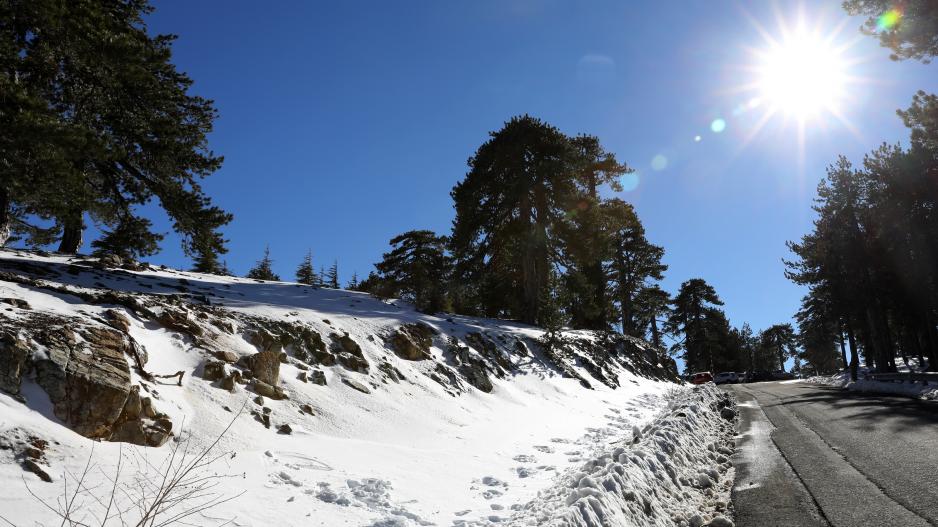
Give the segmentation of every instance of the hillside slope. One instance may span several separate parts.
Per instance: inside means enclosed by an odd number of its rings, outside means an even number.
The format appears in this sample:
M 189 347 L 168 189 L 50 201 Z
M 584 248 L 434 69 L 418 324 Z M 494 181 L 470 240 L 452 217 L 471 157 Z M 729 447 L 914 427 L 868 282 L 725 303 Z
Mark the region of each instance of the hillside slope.
M 628 438 L 665 408 L 664 395 L 677 386 L 673 361 L 639 340 L 618 336 L 601 338 L 589 332 L 566 332 L 567 349 L 548 354 L 538 345 L 539 329 L 505 321 L 423 315 L 402 304 L 383 302 L 362 293 L 183 272 L 161 267 L 5 250 L 0 253 L 0 420 L 2 515 L 17 525 L 47 524 L 56 514 L 38 503 L 44 499 L 55 509 L 64 487 L 88 472 L 77 500 L 86 519 L 103 518 L 108 500 L 100 497 L 116 481 L 131 488 L 147 488 L 188 449 L 190 457 L 219 439 L 201 469 L 212 484 L 175 503 L 177 511 L 232 498 L 187 518 L 193 524 L 282 525 L 485 525 L 509 519 L 572 468 L 591 459 L 611 442 Z M 137 494 L 115 492 L 130 512 L 142 500 Z

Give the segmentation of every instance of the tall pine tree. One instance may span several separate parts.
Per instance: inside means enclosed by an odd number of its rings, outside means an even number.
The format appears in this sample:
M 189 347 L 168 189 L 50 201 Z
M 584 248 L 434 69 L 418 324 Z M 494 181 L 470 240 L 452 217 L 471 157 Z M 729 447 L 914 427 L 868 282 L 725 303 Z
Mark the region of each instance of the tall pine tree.
M 149 35 L 143 17 L 153 10 L 146 0 L 61 3 L 55 0 L 34 0 L 27 2 L 0 2 L 0 93 L 4 93 L 0 118 L 0 185 L 0 246 L 14 233 L 26 236 L 28 243 L 44 243 L 57 236 L 60 251 L 73 254 L 81 247 L 87 217 L 101 225 L 105 237 L 95 245 L 96 251 L 135 257 L 154 253 L 160 237 L 140 215 L 141 206 L 156 199 L 180 234 L 186 255 L 200 259 L 199 269 L 207 270 L 213 260 L 206 254 L 226 252 L 218 229 L 230 221 L 232 216 L 213 205 L 201 190 L 200 180 L 218 169 L 222 160 L 206 147 L 216 113 L 211 101 L 188 93 L 192 81 L 171 63 L 172 35 Z M 50 230 L 29 223 L 34 217 L 55 222 Z
M 273 272 L 272 267 L 273 262 L 270 256 L 269 246 L 265 248 L 264 255 L 246 275 L 246 277 L 259 280 L 276 281 L 280 281 L 280 277 L 275 273 Z
M 379 278 L 384 286 L 384 294 L 399 297 L 412 302 L 419 311 L 432 314 L 446 309 L 446 298 L 447 282 L 450 272 L 450 260 L 446 252 L 447 237 L 438 236 L 430 230 L 418 230 L 404 233 L 390 239 L 391 251 L 384 254 L 381 262 L 375 264 Z
M 308 285 L 313 286 L 319 285 L 319 281 L 312 263 L 312 255 L 311 250 L 308 251 L 303 260 L 297 268 L 295 276 L 297 282 Z

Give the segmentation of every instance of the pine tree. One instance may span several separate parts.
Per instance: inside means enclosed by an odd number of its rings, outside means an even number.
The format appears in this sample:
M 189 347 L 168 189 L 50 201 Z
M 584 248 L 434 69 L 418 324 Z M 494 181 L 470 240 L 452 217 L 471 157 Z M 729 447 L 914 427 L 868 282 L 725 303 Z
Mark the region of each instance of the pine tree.
M 481 146 L 470 160 L 470 172 L 452 191 L 456 209 L 453 233 L 453 250 L 467 279 L 479 281 L 490 314 L 497 316 L 503 313 L 533 324 L 540 321 L 540 305 L 549 278 L 550 262 L 550 228 L 560 208 L 550 202 L 568 195 L 574 183 L 568 162 L 570 149 L 569 141 L 557 129 L 529 116 L 512 118 L 500 131 L 491 134 L 490 140 Z
M 143 17 L 153 10 L 146 0 L 69 3 L 67 7 L 54 0 L 0 3 L 0 27 L 5 45 L 0 46 L 0 90 L 4 95 L 4 109 L 0 113 L 0 203 L 0 246 L 13 234 L 28 236 L 27 243 L 37 243 L 36 235 L 46 238 L 51 234 L 60 238 L 59 251 L 73 254 L 81 247 L 87 218 L 99 224 L 106 236 L 95 249 L 136 257 L 154 253 L 159 237 L 139 215 L 140 204 L 159 202 L 180 235 L 187 256 L 224 251 L 224 240 L 216 233 L 232 216 L 212 205 L 200 188 L 200 180 L 220 168 L 222 160 L 208 149 L 206 141 L 217 113 L 211 101 L 188 93 L 192 81 L 170 63 L 172 35 L 149 35 Z M 51 231 L 28 224 L 34 218 L 55 222 Z
M 107 254 L 119 255 L 123 260 L 132 260 L 136 257 L 155 253 L 161 236 L 150 231 L 151 222 L 147 219 L 128 216 L 118 223 L 114 230 L 105 230 L 102 237 L 91 244 L 95 249 L 93 254 L 100 256 Z
M 328 270 L 323 278 L 324 286 L 334 289 L 339 289 L 339 279 L 337 259 L 333 264 Z
M 724 305 L 713 288 L 702 279 L 696 278 L 684 282 L 672 302 L 673 310 L 667 322 L 668 333 L 684 337 L 672 346 L 672 351 L 682 351 L 687 371 L 713 370 L 715 364 L 714 359 L 716 355 L 713 344 L 716 336 L 723 328 L 720 327 L 725 318 L 715 306 Z
M 786 323 L 784 324 L 776 324 L 764 330 L 761 334 L 765 348 L 774 350 L 777 358 L 778 371 L 785 371 L 785 363 L 788 358 L 792 358 L 796 356 L 794 347 L 796 338 L 793 328 L 791 324 Z
M 385 295 L 400 297 L 413 303 L 419 311 L 432 314 L 445 309 L 447 283 L 450 273 L 450 260 L 445 251 L 447 239 L 427 230 L 418 230 L 404 233 L 390 239 L 391 251 L 383 255 L 382 261 L 375 265 Z
M 357 272 L 353 272 L 351 279 L 347 282 L 346 289 L 348 290 L 355 291 L 359 290 L 359 281 L 357 276 Z
M 312 263 L 312 256 L 311 251 L 308 251 L 303 260 L 296 270 L 296 281 L 300 283 L 312 286 L 316 286 L 319 285 L 319 281 L 313 266 Z
M 272 271 L 272 266 L 273 262 L 270 256 L 269 245 L 265 249 L 264 255 L 246 275 L 247 278 L 270 281 L 280 281 L 280 277 Z
M 842 5 L 850 16 L 863 15 L 868 16 L 863 28 L 864 33 L 878 37 L 882 46 L 892 50 L 891 59 L 898 60 L 913 58 L 928 63 L 931 57 L 938 56 L 938 4 L 932 0 L 904 0 L 900 3 L 893 0 L 845 0 Z
M 617 199 L 613 199 L 604 204 L 606 228 L 609 234 L 611 247 L 609 274 L 613 289 L 613 294 L 619 304 L 621 327 L 624 334 L 641 337 L 639 313 L 644 306 L 637 305 L 637 298 L 641 291 L 653 280 L 661 280 L 667 266 L 661 263 L 664 252 L 663 248 L 650 243 L 645 236 L 643 227 L 631 205 Z
M 642 334 L 650 334 L 651 342 L 655 347 L 662 347 L 662 335 L 660 324 L 666 321 L 670 314 L 670 305 L 671 299 L 669 294 L 657 285 L 643 287 L 635 297 L 634 303 L 637 325 L 642 328 Z
M 577 190 L 571 197 L 573 201 L 566 206 L 568 212 L 557 228 L 562 258 L 562 265 L 565 270 L 562 281 L 572 328 L 607 330 L 615 317 L 612 312 L 612 297 L 605 267 L 612 255 L 611 238 L 606 228 L 606 208 L 598 190 L 606 184 L 614 191 L 621 190 L 619 178 L 632 170 L 617 161 L 614 155 L 605 151 L 596 137 L 583 135 L 571 139 L 576 156 L 575 169 Z

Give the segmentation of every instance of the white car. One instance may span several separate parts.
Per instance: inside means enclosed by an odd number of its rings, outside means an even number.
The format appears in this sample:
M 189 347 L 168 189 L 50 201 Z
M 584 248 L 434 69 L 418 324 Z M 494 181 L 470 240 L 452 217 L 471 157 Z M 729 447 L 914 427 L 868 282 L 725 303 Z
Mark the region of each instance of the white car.
M 712 381 L 716 384 L 723 384 L 730 383 L 734 384 L 739 382 L 739 375 L 735 372 L 721 372 L 716 375 Z

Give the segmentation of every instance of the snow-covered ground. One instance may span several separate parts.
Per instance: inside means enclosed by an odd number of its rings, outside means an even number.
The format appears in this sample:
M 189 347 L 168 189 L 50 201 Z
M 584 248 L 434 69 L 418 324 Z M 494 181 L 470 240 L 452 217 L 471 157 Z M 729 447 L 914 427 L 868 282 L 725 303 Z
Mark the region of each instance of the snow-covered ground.
M 101 524 L 112 489 L 119 488 L 111 513 L 120 508 L 129 519 L 141 500 L 134 492 L 160 480 L 166 466 L 189 460 L 220 438 L 208 455 L 212 462 L 193 472 L 198 491 L 175 510 L 218 499 L 222 503 L 184 518 L 190 525 L 338 525 L 384 527 L 416 525 L 490 525 L 508 522 L 524 525 L 697 525 L 725 507 L 732 475 L 725 450 L 732 422 L 720 417 L 721 393 L 712 388 L 692 389 L 634 374 L 627 359 L 597 375 L 587 356 L 571 356 L 566 371 L 547 361 L 535 345 L 540 330 L 503 321 L 421 315 L 405 305 L 381 302 L 361 293 L 189 273 L 162 268 L 127 271 L 95 270 L 61 257 L 3 250 L 0 265 L 33 279 L 32 283 L 0 275 L 0 297 L 13 307 L 0 312 L 0 322 L 12 324 L 41 312 L 97 324 L 113 308 L 124 311 L 130 323 L 127 333 L 147 352 L 149 373 L 186 372 L 181 383 L 146 379 L 134 371 L 131 378 L 174 423 L 175 438 L 158 449 L 88 439 L 72 431 L 54 414 L 49 396 L 28 376 L 17 399 L 0 391 L 0 516 L 17 526 L 58 524 L 55 511 L 86 472 L 72 510 L 91 525 Z M 77 294 L 110 289 L 143 296 L 166 295 L 195 314 L 214 321 L 228 312 L 235 326 L 259 319 L 297 323 L 325 335 L 345 334 L 358 343 L 371 367 L 365 374 L 335 365 L 321 368 L 327 385 L 304 382 L 307 366 L 292 358 L 280 365 L 280 384 L 289 399 L 258 399 L 248 385 L 237 385 L 231 393 L 199 377 L 209 354 L 187 335 L 118 305 L 85 302 Z M 491 374 L 492 390 L 487 394 L 452 374 L 456 367 L 440 336 L 434 338 L 427 360 L 405 361 L 386 348 L 389 330 L 417 322 L 429 325 L 440 335 L 471 345 L 473 333 L 489 337 L 508 366 L 504 375 Z M 236 330 L 213 333 L 214 343 L 242 358 L 259 351 Z M 23 470 L 24 450 L 39 444 L 36 464 L 53 480 L 50 484 Z M 207 307 L 198 313 L 191 304 L 197 296 Z M 69 271 L 44 275 L 41 266 Z M 266 413 L 272 427 L 261 424 Z
M 934 382 L 927 384 L 919 382 L 891 382 L 871 380 L 860 378 L 856 381 L 851 381 L 849 372 L 842 372 L 831 375 L 810 377 L 807 381 L 818 384 L 843 388 L 855 391 L 873 393 L 893 394 L 929 400 L 938 400 L 938 386 Z

